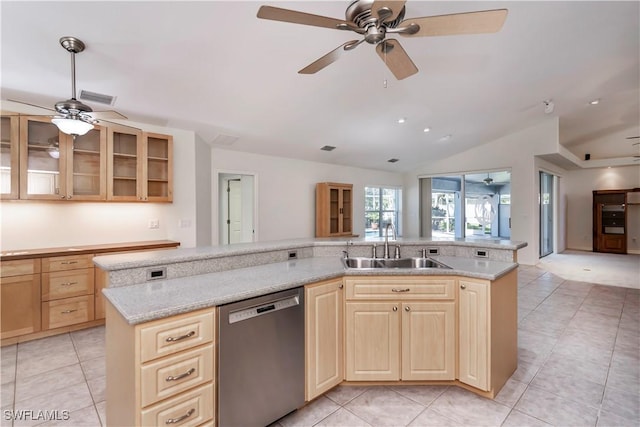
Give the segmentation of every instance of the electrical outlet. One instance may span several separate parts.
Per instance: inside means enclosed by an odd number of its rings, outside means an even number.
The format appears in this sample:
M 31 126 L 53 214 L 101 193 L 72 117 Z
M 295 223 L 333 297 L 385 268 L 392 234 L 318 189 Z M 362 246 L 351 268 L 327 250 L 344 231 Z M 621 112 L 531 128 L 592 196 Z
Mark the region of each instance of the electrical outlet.
M 159 220 L 157 219 L 150 219 L 148 223 L 148 228 L 151 229 L 159 229 Z

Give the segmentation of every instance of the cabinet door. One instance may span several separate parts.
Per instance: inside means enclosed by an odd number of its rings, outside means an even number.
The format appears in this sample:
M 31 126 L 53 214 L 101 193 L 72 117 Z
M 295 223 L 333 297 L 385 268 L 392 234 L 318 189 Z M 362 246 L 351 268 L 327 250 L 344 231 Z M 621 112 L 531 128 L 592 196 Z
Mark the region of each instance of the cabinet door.
M 459 380 L 464 383 L 486 391 L 489 391 L 489 328 L 488 307 L 489 290 L 487 284 L 463 280 L 459 280 Z
M 107 128 L 97 125 L 85 135 L 79 135 L 69 141 L 67 152 L 67 198 L 74 200 L 106 200 L 107 133 Z
M 3 116 L 1 118 L 0 143 L 0 199 L 17 199 L 19 192 L 19 116 Z
M 352 235 L 352 187 L 340 188 L 340 227 L 339 234 Z
M 309 401 L 339 384 L 344 379 L 343 352 L 343 285 L 341 279 L 314 285 L 310 285 L 305 288 L 306 320 L 306 360 L 307 377 L 306 400 Z
M 142 132 L 133 128 L 127 127 L 114 126 L 109 128 L 108 135 L 107 190 L 107 199 L 121 201 L 144 201 L 143 188 L 143 173 L 144 165 L 143 160 L 144 154 L 142 140 Z
M 377 302 L 375 303 L 346 303 L 346 379 L 350 381 L 365 380 L 400 380 L 400 323 L 399 302 Z
M 68 135 L 62 133 L 47 117 L 20 117 L 20 199 L 38 199 L 53 200 L 66 199 L 67 195 L 66 184 L 66 159 Z
M 1 327 L 0 338 L 4 339 L 40 331 L 41 316 L 40 297 L 40 274 L 27 275 L 10 277 L 3 277 L 0 282 Z
M 173 153 L 173 137 L 169 135 L 165 135 L 152 133 L 144 133 L 144 145 L 146 152 L 146 161 L 144 169 L 146 201 L 155 202 L 172 202 L 173 185 L 172 181 L 173 169 L 172 161 Z
M 455 322 L 455 302 L 438 303 L 416 302 L 402 303 L 402 380 L 455 380 L 455 351 L 456 347 Z

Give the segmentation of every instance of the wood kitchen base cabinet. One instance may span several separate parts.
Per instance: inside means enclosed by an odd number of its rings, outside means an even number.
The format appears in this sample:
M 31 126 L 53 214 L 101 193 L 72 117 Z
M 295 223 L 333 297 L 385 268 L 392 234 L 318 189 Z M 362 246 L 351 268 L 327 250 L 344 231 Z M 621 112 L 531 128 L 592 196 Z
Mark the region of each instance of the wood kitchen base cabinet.
M 395 383 L 399 381 L 429 382 L 457 384 L 492 399 L 517 368 L 517 274 L 515 270 L 494 281 L 453 276 L 409 277 L 357 276 L 345 278 L 345 377 L 348 382 L 361 382 L 366 381 Z
M 108 301 L 106 305 L 107 325 L 106 332 L 107 424 L 115 426 L 155 426 L 174 425 L 187 426 L 214 425 L 215 407 L 215 332 L 216 308 L 211 308 L 135 325 L 129 325 Z
M 305 286 L 305 312 L 306 368 L 307 372 L 305 398 L 309 401 L 329 390 L 343 381 L 344 377 L 343 348 L 344 329 L 343 318 L 343 306 L 344 302 L 343 287 L 343 280 L 340 278 Z
M 363 278 L 345 278 L 347 289 L 346 316 L 346 380 L 351 381 L 402 381 L 455 380 L 456 328 L 455 311 L 455 280 L 448 278 L 419 278 L 375 277 Z
M 517 368 L 517 274 L 515 270 L 493 282 L 473 279 L 459 278 L 459 381 L 486 392 L 488 397 L 494 397 Z
M 41 263 L 39 259 L 7 261 L 0 263 L 0 312 L 1 316 L 0 325 L 0 338 L 5 339 L 11 338 L 26 334 L 38 332 L 41 327 L 41 311 L 40 302 L 41 284 L 40 275 Z

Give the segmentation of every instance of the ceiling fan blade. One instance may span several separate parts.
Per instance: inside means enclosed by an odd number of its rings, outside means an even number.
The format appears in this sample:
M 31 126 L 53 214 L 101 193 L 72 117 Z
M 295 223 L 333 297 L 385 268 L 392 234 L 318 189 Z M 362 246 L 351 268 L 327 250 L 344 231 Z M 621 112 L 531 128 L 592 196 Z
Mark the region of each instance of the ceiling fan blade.
M 297 72 L 300 74 L 313 74 L 321 70 L 332 63 L 339 59 L 344 51 L 351 50 L 361 43 L 362 43 L 362 40 L 351 40 L 338 47 L 307 66 L 299 71 Z
M 124 120 L 128 119 L 127 117 L 120 113 L 114 110 L 109 110 L 105 111 L 94 111 L 90 113 L 87 113 L 96 119 L 100 120 L 109 119 L 124 119 Z
M 346 26 L 351 27 L 352 25 L 343 20 L 286 9 L 263 5 L 259 9 L 257 16 L 258 18 L 278 21 L 336 29 L 342 29 Z
M 41 114 L 42 115 L 50 115 L 57 114 L 57 113 L 54 109 L 35 104 L 28 103 L 22 101 L 9 99 L 8 101 L 25 105 L 43 110 Z
M 399 14 L 402 10 L 406 2 L 405 0 L 377 0 L 372 3 L 371 10 L 373 15 L 378 18 L 379 21 L 384 22 L 389 22 L 395 20 Z
M 410 76 L 418 72 L 417 68 L 408 55 L 397 40 L 391 39 L 380 42 L 376 47 L 377 53 L 398 80 L 401 80 Z
M 503 25 L 508 13 L 508 9 L 491 10 L 443 15 L 408 19 L 403 21 L 398 26 L 402 28 L 408 28 L 413 25 L 418 25 L 419 29 L 415 31 L 400 32 L 401 35 L 408 37 L 442 36 L 449 35 L 468 34 L 491 33 L 499 31 Z

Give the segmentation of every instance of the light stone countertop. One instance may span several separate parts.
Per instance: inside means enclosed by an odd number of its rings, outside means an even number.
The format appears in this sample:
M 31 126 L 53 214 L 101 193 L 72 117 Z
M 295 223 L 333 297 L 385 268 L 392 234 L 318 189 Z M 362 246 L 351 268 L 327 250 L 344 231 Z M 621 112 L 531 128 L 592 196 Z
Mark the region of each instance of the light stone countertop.
M 366 239 L 362 238 L 303 238 L 274 241 L 236 244 L 230 245 L 184 248 L 169 250 L 133 253 L 95 257 L 94 262 L 97 266 L 106 271 L 120 270 L 164 265 L 174 263 L 182 263 L 196 261 L 203 261 L 243 255 L 259 254 L 267 251 L 290 250 L 319 247 L 336 247 L 346 245 L 348 241 L 353 247 L 369 248 L 373 243 L 381 244 L 385 238 Z M 473 248 L 495 249 L 515 251 L 528 245 L 524 242 L 497 239 L 475 238 L 471 237 L 462 239 L 440 238 L 401 238 L 390 240 L 389 244 L 408 246 L 431 246 L 436 247 L 449 246 Z
M 383 276 L 388 275 L 452 275 L 491 280 L 495 280 L 517 267 L 517 263 L 494 261 L 455 257 L 440 256 L 433 258 L 451 267 L 451 269 L 345 269 L 339 257 L 314 257 L 198 275 L 165 280 L 152 281 L 140 284 L 104 289 L 103 293 L 129 324 L 137 324 L 209 307 L 221 305 L 296 287 L 324 280 L 351 275 Z

